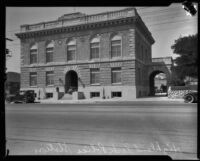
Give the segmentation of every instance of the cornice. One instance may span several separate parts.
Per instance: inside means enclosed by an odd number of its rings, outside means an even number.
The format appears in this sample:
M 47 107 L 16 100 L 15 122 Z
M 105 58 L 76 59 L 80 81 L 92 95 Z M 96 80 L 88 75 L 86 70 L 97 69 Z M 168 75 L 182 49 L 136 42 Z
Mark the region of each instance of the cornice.
M 148 37 L 147 38 L 152 45 L 153 43 L 154 45 L 155 41 L 152 36 L 151 33 L 146 26 L 142 20 L 138 15 L 135 22 L 136 24 L 137 28 L 138 26 L 138 30 L 139 30 L 146 36 L 144 37 Z
M 136 19 L 136 17 L 127 17 L 129 18 L 125 18 L 112 20 L 97 22 L 85 24 L 76 25 L 72 26 L 64 27 L 60 27 L 49 29 L 41 30 L 37 31 L 33 31 L 21 33 L 17 33 L 16 36 L 21 39 L 23 39 L 33 37 L 44 36 L 53 34 L 57 34 L 65 32 L 74 32 L 83 30 L 94 29 L 102 27 L 114 26 L 119 25 L 135 23 Z
M 87 61 L 87 62 L 84 61 L 80 62 L 82 61 L 70 63 L 64 62 L 56 62 L 53 64 L 46 64 L 40 63 L 42 64 L 28 65 L 24 65 L 20 67 L 23 68 L 35 68 L 48 67 L 63 66 L 71 66 L 76 65 L 91 64 L 99 64 L 106 63 L 121 62 L 134 61 L 137 59 L 123 58 L 125 59 L 115 60 L 111 60 L 95 61 L 96 62 L 91 61 Z

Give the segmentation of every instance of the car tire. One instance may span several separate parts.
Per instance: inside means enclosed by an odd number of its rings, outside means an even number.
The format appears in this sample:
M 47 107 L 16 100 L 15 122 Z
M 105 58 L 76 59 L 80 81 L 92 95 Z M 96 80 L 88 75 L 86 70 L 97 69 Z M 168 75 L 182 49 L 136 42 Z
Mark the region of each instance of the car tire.
M 186 96 L 185 97 L 185 102 L 188 103 L 193 103 L 195 99 L 193 95 L 188 95 Z

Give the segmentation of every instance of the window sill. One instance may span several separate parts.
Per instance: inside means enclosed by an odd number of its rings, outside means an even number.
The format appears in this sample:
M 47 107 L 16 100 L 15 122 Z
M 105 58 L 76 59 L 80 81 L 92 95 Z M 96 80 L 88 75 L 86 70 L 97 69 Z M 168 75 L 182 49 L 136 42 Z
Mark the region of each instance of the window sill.
M 95 83 L 97 84 L 89 84 L 92 86 L 100 86 L 100 83 Z
M 121 81 L 120 83 L 112 83 L 112 85 L 122 85 Z
M 117 56 L 119 57 L 111 57 L 112 60 L 122 59 L 122 56 Z
M 67 63 L 75 63 L 77 61 L 75 60 L 67 60 Z
M 54 87 L 54 85 L 46 85 L 46 87 Z
M 93 58 L 89 60 L 91 62 L 100 61 L 100 58 Z
M 31 66 L 35 66 L 39 64 L 37 63 L 33 63 L 29 64 Z
M 39 86 L 30 86 L 30 88 L 37 88 Z

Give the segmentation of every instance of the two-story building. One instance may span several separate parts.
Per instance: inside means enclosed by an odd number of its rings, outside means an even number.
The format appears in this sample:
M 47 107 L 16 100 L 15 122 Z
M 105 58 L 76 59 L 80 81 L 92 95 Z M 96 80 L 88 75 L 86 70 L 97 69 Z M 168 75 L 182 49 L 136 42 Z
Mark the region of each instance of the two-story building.
M 152 51 L 151 47 L 154 42 L 154 39 L 134 7 L 127 9 L 91 15 L 86 15 L 79 12 L 70 14 L 66 14 L 53 21 L 21 26 L 21 32 L 16 34 L 21 41 L 21 90 L 33 89 L 37 95 L 41 99 L 54 96 L 58 90 L 62 94 L 68 93 L 70 89 L 75 89 L 78 93 L 77 95 L 83 98 L 91 98 L 95 97 L 106 98 L 120 97 L 128 99 L 133 99 L 142 96 L 147 96 L 149 93 L 149 78 L 147 72 L 148 65 L 152 62 Z

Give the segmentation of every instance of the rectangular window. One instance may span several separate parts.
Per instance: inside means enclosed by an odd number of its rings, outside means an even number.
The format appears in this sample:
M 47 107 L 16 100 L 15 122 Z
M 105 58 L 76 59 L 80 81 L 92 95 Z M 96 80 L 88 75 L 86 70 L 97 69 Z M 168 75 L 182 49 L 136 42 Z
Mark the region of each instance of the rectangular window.
M 37 62 L 37 49 L 34 49 L 30 50 L 30 64 L 38 63 Z
M 74 45 L 69 45 L 67 48 L 67 61 L 75 60 L 76 46 Z
M 100 82 L 100 72 L 99 68 L 95 68 L 90 70 L 91 80 L 91 84 L 99 84 Z
M 47 48 L 46 51 L 46 62 L 48 63 L 49 62 L 53 62 L 53 48 Z
M 46 72 L 46 84 L 47 86 L 52 85 L 54 85 L 54 72 L 53 71 L 50 71 Z
M 111 56 L 113 57 L 117 57 L 121 56 L 121 40 L 115 40 L 111 42 Z
M 120 92 L 112 92 L 111 94 L 112 98 L 117 97 L 122 97 L 122 93 Z
M 35 72 L 31 72 L 30 75 L 30 86 L 37 86 L 37 73 Z
M 100 97 L 100 92 L 91 92 L 90 94 L 90 98 L 96 97 Z
M 112 68 L 111 72 L 112 70 L 112 83 L 121 83 L 121 68 L 119 67 L 115 68 Z
M 91 43 L 91 48 L 90 49 L 91 55 L 91 59 L 99 58 L 99 43 Z
M 46 98 L 53 98 L 53 93 L 46 93 Z

